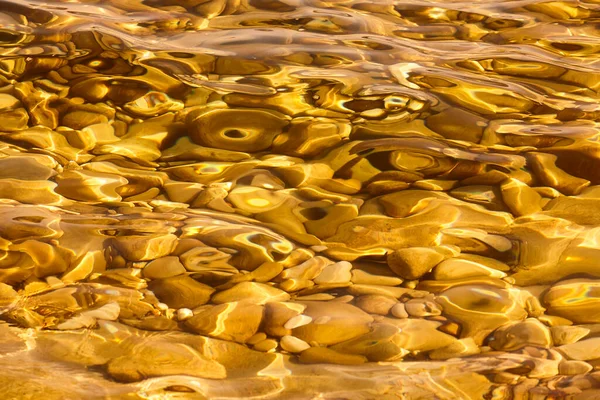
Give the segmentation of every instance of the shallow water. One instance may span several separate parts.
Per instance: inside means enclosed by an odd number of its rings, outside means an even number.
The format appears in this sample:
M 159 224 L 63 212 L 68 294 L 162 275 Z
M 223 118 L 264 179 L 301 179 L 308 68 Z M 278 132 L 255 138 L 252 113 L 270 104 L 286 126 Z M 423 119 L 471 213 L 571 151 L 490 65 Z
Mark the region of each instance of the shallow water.
M 204 0 L 0 1 L 0 378 L 0 398 L 11 399 L 593 399 L 600 397 L 600 149 L 598 142 L 600 68 L 599 1 L 570 1 Z

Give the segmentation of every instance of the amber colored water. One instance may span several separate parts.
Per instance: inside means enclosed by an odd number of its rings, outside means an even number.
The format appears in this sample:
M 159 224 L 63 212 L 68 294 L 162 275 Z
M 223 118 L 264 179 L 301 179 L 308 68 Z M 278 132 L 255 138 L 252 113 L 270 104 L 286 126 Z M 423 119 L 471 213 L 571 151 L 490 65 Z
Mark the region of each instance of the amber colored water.
M 0 0 L 0 399 L 467 399 L 600 399 L 600 63 L 600 1 L 284 0 Z

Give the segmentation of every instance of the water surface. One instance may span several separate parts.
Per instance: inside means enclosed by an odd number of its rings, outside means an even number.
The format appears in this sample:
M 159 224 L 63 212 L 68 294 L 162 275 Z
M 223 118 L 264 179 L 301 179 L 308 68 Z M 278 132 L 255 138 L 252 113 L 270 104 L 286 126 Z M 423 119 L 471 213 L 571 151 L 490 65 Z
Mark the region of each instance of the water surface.
M 598 142 L 600 68 L 599 1 L 181 0 L 0 1 L 0 369 L 2 399 L 592 399 L 600 397 L 600 146 Z

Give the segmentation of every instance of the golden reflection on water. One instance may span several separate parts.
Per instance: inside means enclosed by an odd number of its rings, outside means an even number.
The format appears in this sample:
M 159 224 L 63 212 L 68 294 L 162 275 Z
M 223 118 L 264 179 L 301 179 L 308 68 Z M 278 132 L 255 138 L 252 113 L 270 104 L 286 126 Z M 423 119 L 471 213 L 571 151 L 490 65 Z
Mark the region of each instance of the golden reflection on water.
M 268 399 L 592 399 L 600 397 L 600 147 L 598 137 L 600 70 L 598 63 L 600 3 L 592 1 L 215 0 L 108 0 L 52 1 L 0 0 L 0 361 L 2 398 L 87 399 L 243 398 Z

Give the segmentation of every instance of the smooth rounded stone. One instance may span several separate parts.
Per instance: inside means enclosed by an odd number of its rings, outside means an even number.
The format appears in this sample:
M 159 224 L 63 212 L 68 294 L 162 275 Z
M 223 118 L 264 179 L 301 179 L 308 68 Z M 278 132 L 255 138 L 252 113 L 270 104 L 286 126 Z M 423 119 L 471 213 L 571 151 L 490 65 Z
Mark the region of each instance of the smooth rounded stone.
M 151 314 L 156 315 L 156 308 L 160 309 L 159 304 L 153 305 L 155 299 L 149 291 L 144 290 L 144 292 L 148 293 L 148 298 L 142 297 L 144 295 L 137 290 L 126 289 L 128 293 L 123 293 L 123 295 L 116 298 L 121 308 L 119 316 L 121 318 L 141 318 Z M 119 288 L 115 284 L 114 288 Z
M 189 134 L 195 143 L 210 147 L 228 150 L 247 152 L 254 152 L 264 150 L 270 147 L 274 139 L 288 123 L 287 119 L 284 115 L 274 111 L 256 108 L 242 108 L 230 109 L 209 107 L 189 113 L 187 117 L 187 124 L 189 128 Z
M 381 295 L 398 299 L 404 296 L 407 296 L 417 298 L 426 296 L 429 292 L 402 287 L 383 286 L 377 285 L 372 285 L 354 284 L 347 288 L 348 293 L 356 296 L 365 295 Z
M 562 325 L 560 326 L 554 326 L 550 327 L 550 330 L 554 345 L 557 346 L 574 343 L 578 341 L 586 336 L 591 332 L 590 329 L 580 326 L 568 326 Z
M 401 344 L 404 349 L 411 351 L 429 351 L 445 347 L 455 342 L 456 338 L 439 330 L 442 325 L 441 322 L 431 320 L 407 318 L 408 319 L 400 319 L 386 318 L 381 322 L 390 324 L 400 329 Z
M 527 313 L 517 297 L 517 293 L 509 290 L 488 285 L 475 285 L 468 284 L 452 287 L 440 293 L 436 298 L 436 302 L 441 305 L 444 315 L 459 323 L 462 328 L 461 337 L 472 337 L 479 346 L 487 336 L 495 329 L 509 322 L 525 320 Z
M 373 274 L 368 271 L 363 270 L 353 269 L 351 272 L 352 276 L 351 281 L 355 284 L 377 285 L 388 286 L 397 286 L 402 284 L 403 280 L 396 276 L 390 276 Z
M 215 2 L 207 2 L 200 0 L 185 0 L 177 4 L 182 8 L 185 7 L 193 10 L 195 14 L 207 19 L 212 19 L 221 15 L 223 16 L 231 14 L 236 12 L 241 4 L 231 0 L 227 0 Z M 240 70 L 235 68 L 233 70 L 221 67 L 214 71 L 220 75 L 238 74 Z M 249 92 L 242 89 L 243 85 L 235 84 L 236 86 L 239 85 L 240 89 L 236 90 L 229 88 L 227 83 L 223 84 L 225 90 L 229 89 L 236 92 L 247 93 Z M 267 92 L 258 89 L 258 93 L 250 89 L 250 93 L 256 94 L 273 94 L 269 91 Z M 215 89 L 219 89 L 220 85 L 215 82 L 215 85 L 207 86 Z
M 296 292 L 305 289 L 309 289 L 315 286 L 314 282 L 309 280 L 287 279 L 279 284 L 279 288 L 289 293 Z
M 0 112 L 1 112 L 13 109 L 19 107 L 21 103 L 17 98 L 11 95 L 3 93 L 0 93 Z
M 285 280 L 289 279 L 306 280 L 311 280 L 316 278 L 323 270 L 327 265 L 332 264 L 329 260 L 324 257 L 317 256 L 300 264 L 290 268 L 285 269 L 281 274 L 281 278 Z
M 119 303 L 115 302 L 110 302 L 98 308 L 94 309 L 89 309 L 84 311 L 80 313 L 81 316 L 110 321 L 118 320 L 117 319 L 120 313 L 120 307 Z
M 219 304 L 238 301 L 246 301 L 262 305 L 271 302 L 284 302 L 290 299 L 290 295 L 282 290 L 276 288 L 265 284 L 254 282 L 241 282 L 233 287 L 215 294 L 212 298 L 212 303 Z
M 51 287 L 50 288 L 54 289 L 58 289 L 62 288 L 66 286 L 64 282 L 60 279 L 59 279 L 55 276 L 47 276 L 46 279 L 46 284 Z
M 559 365 L 559 374 L 564 375 L 573 375 L 586 374 L 593 369 L 592 365 L 591 365 L 584 361 L 568 360 L 562 360 Z
M 300 157 L 315 156 L 324 150 L 332 148 L 340 142 L 344 136 L 348 135 L 350 131 L 350 126 L 349 121 L 344 121 L 322 118 L 304 118 L 300 117 L 292 120 L 290 128 L 284 133 L 275 139 L 273 145 L 273 151 L 279 154 L 283 154 Z
M 456 341 L 445 347 L 434 350 L 429 353 L 428 357 L 433 360 L 444 360 L 452 358 L 457 358 L 470 356 L 475 355 L 480 353 L 480 348 L 476 344 L 472 338 L 464 338 Z
M 315 251 L 304 248 L 299 247 L 294 249 L 288 253 L 286 257 L 280 261 L 284 268 L 290 268 L 299 265 L 308 260 L 314 257 Z
M 568 196 L 577 195 L 585 188 L 590 185 L 590 181 L 576 177 L 567 173 L 556 166 L 557 156 L 553 154 L 540 153 L 536 152 L 527 152 L 528 163 L 538 179 L 540 179 L 541 183 L 556 189 L 560 192 Z
M 10 250 L 23 253 L 23 256 L 28 256 L 35 266 L 34 271 L 35 276 L 39 278 L 54 276 L 61 274 L 67 270 L 68 266 L 59 248 L 48 243 L 36 240 L 26 240 L 18 244 L 14 244 L 10 246 Z M 10 266 L 24 268 L 24 265 L 16 263 Z
M 172 277 L 152 280 L 147 286 L 156 296 L 160 301 L 166 303 L 169 307 L 177 309 L 184 308 L 194 309 L 199 306 L 206 304 L 215 290 L 211 287 L 197 281 L 186 275 L 180 275 Z
M 437 248 L 421 247 L 411 247 L 413 248 L 398 249 L 388 255 L 387 260 L 389 267 L 401 278 L 410 280 L 420 278 L 438 264 L 448 257 L 447 253 Z
M 444 260 L 433 269 L 433 279 L 438 280 L 454 280 L 471 278 L 476 277 L 484 277 L 488 276 L 493 278 L 502 279 L 508 275 L 504 272 L 500 271 L 471 260 L 456 258 L 451 258 L 453 259 Z
M 225 201 L 228 193 L 228 183 L 218 184 L 220 183 L 213 183 L 203 191 L 202 190 L 190 205 L 194 208 L 207 208 L 223 212 L 232 212 L 236 211 Z M 267 259 L 261 259 L 254 265 L 252 267 L 244 265 L 249 270 L 259 265 L 261 261 L 267 261 Z
M 314 280 L 315 283 L 321 285 L 325 284 L 346 283 L 350 282 L 352 277 L 351 272 L 352 268 L 352 264 L 346 261 L 342 261 L 326 266 L 321 272 Z
M 563 194 L 558 190 L 554 188 L 546 186 L 542 186 L 532 188 L 542 196 L 542 208 L 552 199 L 554 199 L 562 196 Z
M 500 187 L 503 201 L 515 216 L 522 216 L 535 213 L 541 211 L 541 196 L 533 189 L 524 183 L 516 179 L 512 178 L 503 183 Z
M 151 316 L 145 317 L 141 319 L 126 319 L 120 318 L 119 321 L 123 323 L 132 327 L 146 331 L 170 331 L 179 330 L 177 322 L 172 319 L 165 316 L 160 315 L 158 316 Z
M 581 360 L 585 361 L 600 358 L 600 336 L 592 338 L 581 340 L 577 342 L 560 346 L 555 348 L 563 354 L 568 358 L 572 360 Z
M 469 112 L 458 107 L 450 107 L 426 118 L 426 126 L 430 129 L 448 139 L 452 139 L 474 143 L 479 143 L 483 135 L 484 129 L 487 125 L 489 121 L 476 113 Z
M 87 170 L 121 176 L 131 181 L 127 186 L 119 189 L 118 191 L 120 195 L 126 198 L 137 197 L 152 192 L 160 191 L 160 188 L 169 177 L 165 172 L 146 169 L 139 169 L 125 161 L 111 160 L 113 161 L 94 161 L 87 164 L 83 167 Z M 161 222 L 156 221 L 157 225 Z M 117 155 L 115 158 L 119 158 Z
M 142 164 L 148 164 L 160 158 L 161 154 L 157 141 L 167 136 L 168 132 L 165 131 L 160 134 L 158 134 L 152 139 L 139 138 L 129 134 L 117 142 L 98 146 L 95 146 L 94 153 L 102 156 L 106 156 L 110 155 L 126 157 Z M 143 123 L 135 124 L 136 125 L 143 125 Z
M 442 163 L 440 166 L 441 159 L 427 154 L 414 151 L 418 149 L 411 149 L 411 151 L 406 151 L 398 150 L 389 155 L 391 165 L 400 170 L 407 170 L 415 173 L 432 169 L 441 166 L 444 170 L 449 168 L 441 165 L 449 163 Z
M 287 335 L 291 335 L 291 329 L 286 329 L 284 326 L 289 320 L 302 314 L 306 307 L 305 305 L 299 303 L 281 302 L 274 302 L 265 304 L 264 332 L 271 336 L 280 337 Z
M 300 302 L 309 301 L 335 301 L 337 298 L 333 295 L 329 293 L 313 293 L 315 294 L 310 294 L 303 296 L 298 296 L 294 299 L 297 301 L 302 301 Z
M 272 339 L 266 339 L 253 345 L 253 349 L 258 351 L 265 352 L 269 352 L 273 351 L 278 347 L 278 343 L 276 340 Z
M 199 311 L 191 318 L 185 321 L 184 324 L 188 329 L 196 333 L 210 336 L 221 339 L 234 341 L 240 343 L 244 343 L 256 334 L 262 322 L 264 307 L 259 305 L 245 302 L 232 302 L 213 306 L 209 306 Z
M 24 261 L 9 268 L 5 268 L 0 270 L 0 282 L 13 286 L 25 281 L 33 276 L 33 263 L 30 258 L 25 257 L 21 257 L 20 261 L 24 259 Z M 41 283 L 40 285 L 44 288 L 48 288 L 46 284 Z
M 511 271 L 511 267 L 505 263 L 496 259 L 479 255 L 466 253 L 462 253 L 462 254 L 456 257 L 456 259 L 467 260 L 479 264 L 483 265 L 489 268 L 505 272 L 507 273 Z
M 280 345 L 282 349 L 287 351 L 291 353 L 300 353 L 307 349 L 311 347 L 308 343 L 293 336 L 287 335 L 280 338 Z
M 519 258 L 518 264 L 510 276 L 518 286 L 525 286 L 556 283 L 561 284 L 560 280 L 569 275 L 592 273 L 594 267 L 589 260 L 594 258 L 589 253 L 584 256 L 588 249 L 577 250 L 579 244 L 577 238 L 583 227 L 579 228 L 571 221 L 545 216 L 538 218 L 530 218 L 522 219 L 522 223 L 514 224 L 511 230 L 511 236 L 520 243 Z M 575 254 L 568 254 L 575 249 Z M 590 238 L 585 240 L 595 240 Z
M 139 269 L 140 271 L 149 263 L 146 261 L 141 261 L 137 262 L 132 262 L 131 264 L 132 268 Z
M 162 340 L 160 343 L 137 346 L 126 355 L 112 359 L 106 366 L 107 372 L 112 378 L 120 382 L 135 382 L 154 377 L 173 375 L 187 375 L 201 378 L 216 379 L 223 379 L 228 375 L 225 367 L 216 361 L 206 357 L 191 347 L 177 343 L 170 343 Z
M 263 283 L 269 282 L 283 271 L 283 265 L 278 262 L 265 262 L 256 269 L 247 274 L 248 279 Z
M 177 100 L 171 99 L 167 94 L 155 91 L 150 91 L 144 95 L 123 105 L 124 109 L 136 115 L 143 117 L 151 117 L 163 114 L 170 111 L 176 111 L 184 108 L 183 102 Z
M 392 315 L 397 318 L 408 318 L 409 316 L 404 303 L 397 303 L 390 310 Z
M 518 384 L 520 379 L 522 379 L 520 375 L 515 374 L 507 372 L 499 372 L 494 374 L 493 378 L 492 378 L 494 383 L 505 384 L 515 385 Z
M 220 248 L 227 248 L 229 252 L 235 253 L 229 262 L 234 266 L 244 270 L 251 271 L 257 268 L 265 262 L 270 261 L 277 255 L 285 256 L 292 251 L 294 245 L 282 236 L 266 228 L 248 224 L 244 218 L 237 223 L 230 222 L 217 224 L 208 216 L 200 218 L 189 218 L 182 230 L 185 235 L 195 235 L 199 230 L 203 241 L 209 245 Z
M 287 196 L 281 192 L 250 186 L 238 186 L 230 191 L 227 197 L 227 201 L 235 208 L 250 213 L 255 214 L 267 212 L 275 209 L 287 200 Z
M 338 302 L 331 302 L 307 301 L 302 303 L 307 306 L 304 314 L 312 318 L 312 322 L 308 324 L 296 328 L 292 330 L 293 335 L 309 343 L 317 343 L 321 345 L 329 345 L 337 343 L 357 337 L 369 332 L 373 318 L 360 309 L 352 305 Z
M 10 199 L 21 203 L 30 204 L 57 204 L 62 202 L 66 199 L 55 192 L 57 185 L 55 182 L 43 180 L 22 180 L 7 178 L 5 179 L 0 179 L 0 198 Z
M 99 145 L 108 144 L 116 142 L 121 139 L 115 135 L 115 127 L 107 123 L 101 123 L 92 125 L 86 127 L 79 132 L 83 132 L 82 138 L 82 142 L 78 148 L 85 148 L 90 146 L 94 147 L 96 144 Z
M 461 251 L 480 251 L 485 250 L 487 251 L 496 250 L 500 252 L 508 252 L 513 246 L 513 242 L 509 239 L 501 235 L 489 234 L 482 230 L 476 228 L 472 229 L 456 228 L 448 228 L 442 230 L 440 239 L 442 243 L 455 245 L 461 248 Z M 504 228 L 494 228 L 500 230 L 504 230 Z M 511 225 L 508 221 L 506 226 Z M 511 215 L 507 213 L 503 213 L 506 215 Z
M 233 268 L 227 263 L 232 256 L 217 249 L 212 247 L 203 246 L 201 247 L 195 247 L 185 252 L 179 256 L 181 261 L 187 270 L 194 272 L 207 270 L 228 268 L 233 270 Z
M 183 203 L 192 203 L 199 193 L 205 190 L 205 185 L 199 183 L 189 182 L 169 182 L 164 185 L 164 189 L 166 192 L 168 197 L 171 201 Z
M 254 345 L 262 341 L 267 339 L 267 335 L 263 332 L 258 332 L 249 339 L 248 339 L 246 343 L 250 345 Z
M 298 361 L 303 364 L 319 364 L 323 363 L 326 364 L 349 365 L 358 365 L 363 364 L 368 361 L 366 357 L 359 355 L 341 353 L 326 347 L 310 347 L 302 352 L 299 356 Z
M 186 320 L 192 317 L 193 315 L 193 311 L 187 308 L 182 308 L 178 309 L 176 314 L 177 320 L 182 321 Z
M 396 299 L 387 296 L 375 295 L 364 295 L 356 298 L 355 305 L 364 311 L 370 314 L 387 315 L 390 311 L 398 302 Z
M 27 111 L 23 108 L 18 108 L 8 111 L 0 112 L 0 118 L 2 121 L 2 125 L 0 126 L 0 130 L 6 132 L 11 132 L 24 130 L 28 127 L 29 117 Z
M 592 196 L 586 196 L 585 193 L 596 188 L 593 186 L 586 189 L 579 196 L 561 196 L 551 200 L 544 208 L 544 214 L 552 217 L 565 219 L 580 225 L 598 225 L 600 222 L 597 211 L 600 204 L 596 195 Z
M 186 269 L 176 256 L 169 256 L 156 259 L 150 262 L 143 268 L 142 273 L 144 278 L 153 280 L 158 279 L 167 278 L 180 275 L 185 273 Z
M 513 242 L 509 239 L 501 235 L 488 234 L 484 234 L 480 236 L 477 231 L 473 231 L 473 235 L 469 239 L 474 240 L 479 240 L 492 249 L 496 250 L 500 252 L 505 252 L 511 250 L 513 246 Z
M 495 187 L 488 185 L 469 185 L 465 186 L 462 186 L 450 191 L 450 195 L 460 200 L 481 205 L 490 210 L 497 211 L 504 211 L 507 209 L 499 198 L 499 193 Z
M 88 111 L 77 110 L 68 113 L 63 116 L 62 121 L 62 125 L 69 127 L 73 129 L 79 130 L 91 125 L 99 124 L 108 122 L 108 118 L 104 115 Z
M 10 178 L 22 180 L 46 180 L 55 175 L 57 173 L 50 166 L 43 164 L 39 158 L 32 156 L 20 156 L 12 155 L 9 157 L 0 159 L 0 178 Z
M 521 301 L 529 317 L 537 318 L 541 322 L 546 326 L 550 325 L 547 319 L 545 321 L 539 318 L 543 317 L 546 310 L 541 304 L 539 298 L 539 294 L 535 291 L 529 291 L 526 289 L 520 291 L 520 297 Z
M 495 350 L 508 351 L 512 351 L 520 349 L 527 346 L 531 346 L 547 348 L 552 347 L 552 340 L 549 328 L 534 318 L 530 318 L 522 322 L 519 322 L 502 326 L 495 331 L 488 340 L 488 345 Z
M 561 245 L 556 245 L 557 249 L 551 253 L 557 256 L 560 254 L 560 259 L 555 259 L 547 253 L 543 253 L 549 257 L 552 264 L 547 268 L 538 270 L 547 272 L 544 276 L 545 280 L 555 282 L 570 276 L 589 277 L 593 276 L 596 280 L 600 274 L 597 270 L 596 260 L 600 258 L 600 249 L 597 243 L 600 243 L 600 229 L 596 226 L 590 229 L 586 229 L 578 234 L 574 240 L 568 240 Z M 567 222 L 565 228 L 570 229 L 573 225 Z M 562 235 L 562 232 L 557 230 L 556 235 Z M 535 279 L 535 273 L 532 277 Z M 542 267 L 547 267 L 543 264 Z
M 397 360 L 402 358 L 410 352 L 404 348 L 405 339 L 402 335 L 401 329 L 391 324 L 383 323 L 374 323 L 371 331 L 361 336 L 332 346 L 331 349 L 342 354 L 360 355 L 365 357 L 370 361 L 376 362 Z
M 71 146 L 84 151 L 89 151 L 93 149 L 97 144 L 97 142 L 93 131 L 87 128 L 82 129 L 84 130 L 69 130 L 63 133 L 68 142 Z M 111 127 L 109 124 L 99 124 L 95 126 L 104 125 Z
M 143 289 L 147 287 L 147 282 L 139 277 L 141 270 L 137 268 L 115 268 L 106 271 L 102 273 L 102 277 L 120 285 L 124 287 L 135 289 Z
M 312 318 L 302 314 L 293 317 L 284 324 L 284 328 L 287 329 L 291 330 L 304 325 L 308 324 L 312 322 Z
M 177 243 L 176 248 L 173 250 L 172 255 L 176 256 L 180 256 L 188 251 L 197 247 L 206 247 L 206 244 L 197 239 L 191 238 L 180 238 Z
M 560 326 L 570 326 L 572 325 L 572 321 L 568 320 L 568 319 L 556 316 L 552 316 L 544 314 L 545 315 L 536 316 L 540 321 L 547 325 L 551 327 Z
M 124 258 L 131 261 L 149 261 L 169 255 L 173 250 L 177 243 L 177 236 L 170 234 L 164 234 L 162 235 L 149 235 L 147 236 L 137 235 L 117 236 L 113 238 L 113 244 Z
M 547 308 L 547 313 L 551 315 L 555 315 L 566 318 L 577 324 L 594 323 L 600 323 L 600 281 L 589 279 L 572 279 L 559 282 L 550 288 L 544 296 L 543 300 L 544 304 Z
M 343 295 L 335 297 L 331 300 L 338 302 L 349 303 L 353 301 L 355 297 L 351 295 Z
M 435 316 L 441 315 L 442 313 L 441 307 L 438 304 L 431 300 L 423 299 L 412 299 L 403 304 L 406 311 L 410 316 L 419 318 Z
M 227 370 L 227 377 L 233 379 L 240 377 L 256 376 L 261 371 L 272 366 L 280 365 L 282 364 L 276 364 L 284 359 L 280 354 L 267 353 L 251 349 L 244 344 L 241 344 L 230 341 L 217 339 L 205 336 L 185 334 L 179 334 L 177 338 L 182 342 L 194 348 L 202 354 L 211 359 L 213 359 L 223 365 Z M 172 335 L 166 340 L 173 340 Z

